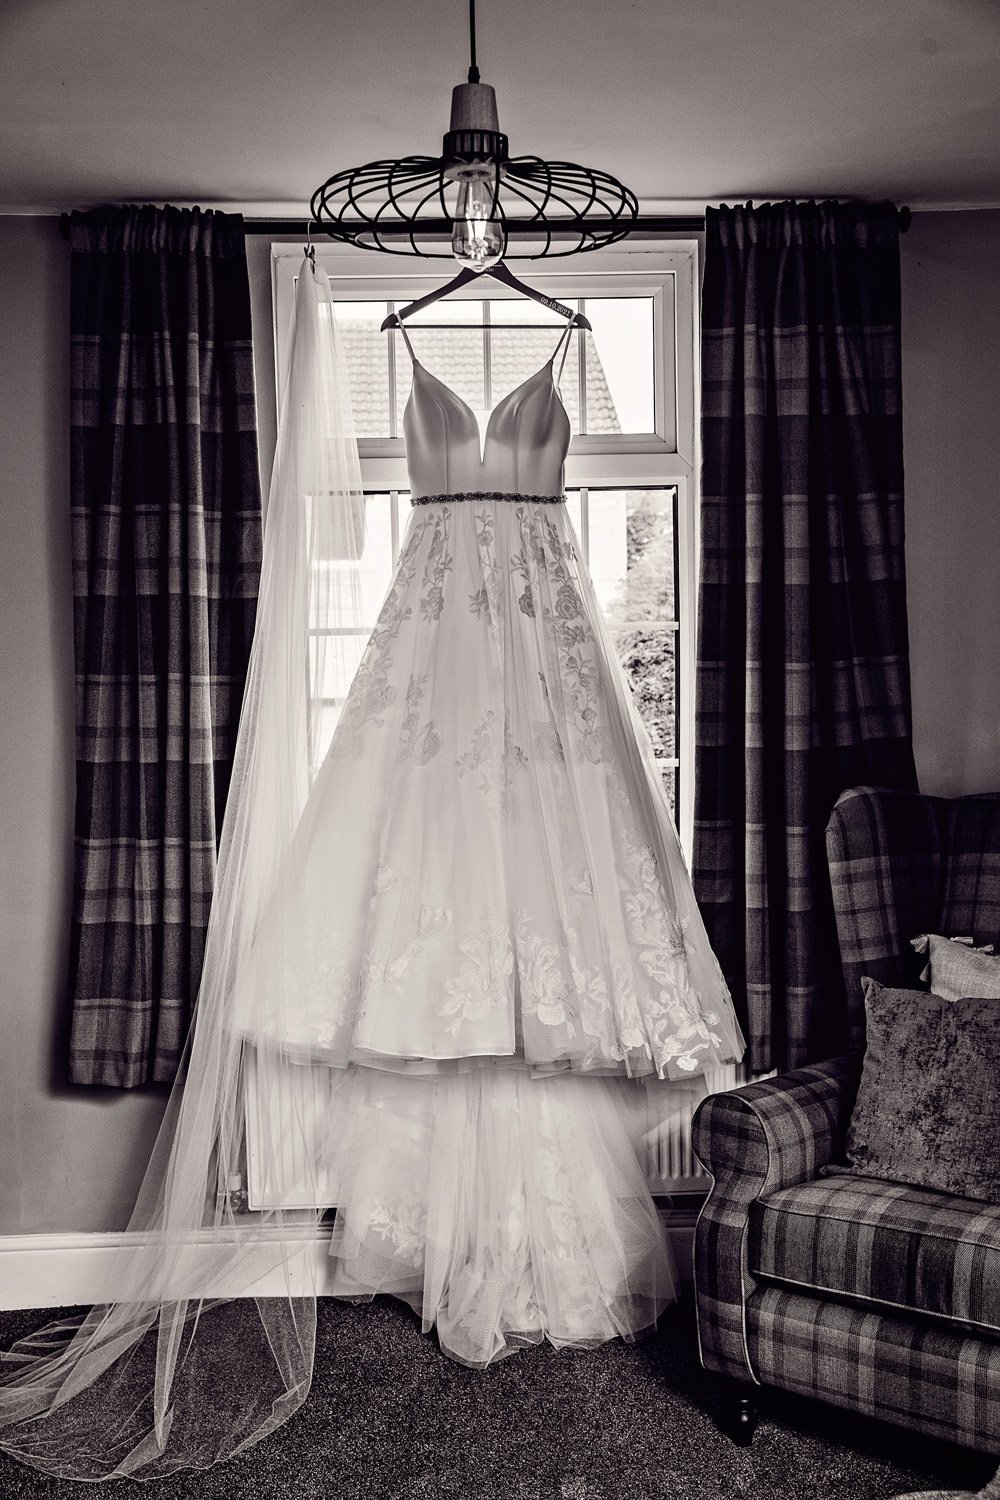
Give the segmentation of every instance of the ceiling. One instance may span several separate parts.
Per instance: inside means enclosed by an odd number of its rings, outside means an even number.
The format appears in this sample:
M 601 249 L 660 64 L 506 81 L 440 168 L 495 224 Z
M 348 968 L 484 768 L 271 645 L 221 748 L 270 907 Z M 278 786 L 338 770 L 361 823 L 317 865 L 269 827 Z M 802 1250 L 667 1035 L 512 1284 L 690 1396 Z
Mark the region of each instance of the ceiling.
M 1000 0 L 479 0 L 479 59 L 484 81 L 494 84 L 512 153 L 567 158 L 612 171 L 635 189 L 647 210 L 689 211 L 710 202 L 830 196 L 892 199 L 918 208 L 1000 206 Z M 464 80 L 467 61 L 466 0 L 38 0 L 0 0 L 0 212 L 47 212 L 130 199 L 302 215 L 313 189 L 333 172 L 377 157 L 439 152 L 453 84 Z

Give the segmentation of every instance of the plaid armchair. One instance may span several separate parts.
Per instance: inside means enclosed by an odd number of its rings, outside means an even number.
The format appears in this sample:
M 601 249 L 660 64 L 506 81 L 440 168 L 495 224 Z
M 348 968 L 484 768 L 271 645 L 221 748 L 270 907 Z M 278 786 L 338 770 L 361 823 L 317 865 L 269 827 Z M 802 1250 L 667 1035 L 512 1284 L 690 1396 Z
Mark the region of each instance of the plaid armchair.
M 918 988 L 921 965 L 908 940 L 924 930 L 994 942 L 1000 937 L 1000 794 L 949 800 L 861 787 L 841 795 L 827 827 L 827 848 L 854 1049 L 851 1054 L 705 1099 L 694 1119 L 694 1149 L 714 1180 L 696 1229 L 695 1274 L 699 1347 L 704 1367 L 734 1379 L 736 1439 L 749 1442 L 756 1419 L 751 1387 L 762 1384 L 804 1394 L 992 1453 L 1000 1446 L 1000 1207 L 888 1182 L 847 1176 L 819 1177 L 820 1168 L 841 1158 L 860 1071 L 864 1017 L 860 978 L 866 973 L 886 984 Z

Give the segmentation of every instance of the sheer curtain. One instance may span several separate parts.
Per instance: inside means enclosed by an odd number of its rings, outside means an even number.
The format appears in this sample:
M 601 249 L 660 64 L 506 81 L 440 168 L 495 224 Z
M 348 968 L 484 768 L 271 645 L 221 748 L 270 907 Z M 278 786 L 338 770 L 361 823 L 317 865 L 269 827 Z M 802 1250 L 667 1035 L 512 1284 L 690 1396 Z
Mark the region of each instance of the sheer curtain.
M 16 1345 L 0 1362 L 0 1447 L 35 1467 L 65 1478 L 157 1477 L 182 1467 L 204 1467 L 259 1440 L 288 1417 L 304 1399 L 311 1380 L 315 1325 L 313 1262 L 319 1215 L 320 1194 L 308 1119 L 295 1107 L 303 1066 L 275 1040 L 265 1047 L 247 1040 L 262 1031 L 235 1001 L 241 974 L 264 941 L 280 951 L 285 935 L 271 908 L 275 884 L 295 869 L 296 830 L 328 738 L 322 722 L 328 667 L 327 645 L 353 606 L 352 566 L 363 548 L 364 510 L 346 384 L 339 368 L 326 278 L 307 261 L 298 279 L 289 375 L 279 415 L 279 437 L 264 536 L 261 590 L 199 995 L 181 1067 L 125 1240 L 108 1273 L 103 1301 L 85 1316 L 55 1322 Z M 235 1189 L 247 1172 L 247 1112 L 253 1113 L 255 1162 L 269 1188 L 267 1208 L 247 1214 Z

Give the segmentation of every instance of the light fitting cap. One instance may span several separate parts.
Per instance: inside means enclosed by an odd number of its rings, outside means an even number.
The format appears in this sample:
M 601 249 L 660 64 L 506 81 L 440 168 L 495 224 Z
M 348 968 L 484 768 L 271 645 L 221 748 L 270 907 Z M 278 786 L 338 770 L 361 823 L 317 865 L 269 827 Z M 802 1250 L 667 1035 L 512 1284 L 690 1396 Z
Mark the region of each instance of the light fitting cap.
M 499 133 L 499 126 L 495 92 L 492 86 L 480 83 L 464 83 L 453 88 L 451 114 L 450 133 L 472 131 Z

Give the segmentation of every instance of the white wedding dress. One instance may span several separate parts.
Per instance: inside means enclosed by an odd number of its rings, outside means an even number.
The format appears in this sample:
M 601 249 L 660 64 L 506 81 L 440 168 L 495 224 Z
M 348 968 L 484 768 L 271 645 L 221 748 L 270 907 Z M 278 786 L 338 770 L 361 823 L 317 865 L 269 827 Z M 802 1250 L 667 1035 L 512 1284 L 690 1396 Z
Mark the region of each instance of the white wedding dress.
M 237 989 L 237 1020 L 249 1042 L 340 1072 L 329 1091 L 326 1178 L 336 1184 L 335 1294 L 393 1293 L 411 1303 L 451 1357 L 476 1367 L 544 1335 L 556 1344 L 590 1345 L 649 1326 L 675 1292 L 669 1252 L 642 1169 L 624 1091 L 643 1078 L 682 1079 L 742 1055 L 742 1041 L 722 976 L 705 936 L 652 753 L 579 558 L 560 490 L 570 430 L 549 361 L 493 410 L 481 454 L 477 419 L 463 401 L 416 360 L 404 427 L 414 507 L 393 578 L 296 837 L 290 868 Z
M 548 363 L 493 410 L 482 452 L 473 412 L 418 362 L 404 423 L 414 507 L 390 588 L 327 753 L 323 754 L 324 642 L 337 634 L 340 586 L 363 551 L 364 502 L 325 277 L 307 257 L 299 274 L 265 533 L 260 597 L 198 997 L 188 1043 L 127 1231 L 108 1256 L 92 1309 L 61 1315 L 0 1354 L 0 1450 L 64 1479 L 153 1478 L 218 1462 L 272 1434 L 306 1399 L 313 1375 L 317 1296 L 390 1293 L 409 1301 L 452 1358 L 479 1367 L 529 1341 L 585 1346 L 649 1327 L 675 1290 L 670 1254 L 644 1177 L 641 1089 L 657 1089 L 663 1110 L 709 1067 L 741 1057 L 743 1040 L 695 903 L 650 745 L 607 636 L 560 497 L 570 428 Z

